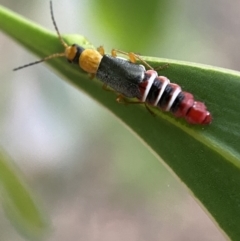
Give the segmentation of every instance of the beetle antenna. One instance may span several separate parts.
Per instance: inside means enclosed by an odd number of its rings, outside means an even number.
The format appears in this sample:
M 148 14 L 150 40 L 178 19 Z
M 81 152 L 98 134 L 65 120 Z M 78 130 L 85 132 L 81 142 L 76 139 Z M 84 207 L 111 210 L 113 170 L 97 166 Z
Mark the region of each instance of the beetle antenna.
M 25 65 L 21 66 L 18 67 L 13 69 L 13 71 L 16 71 L 33 65 L 49 60 L 54 58 L 63 57 L 65 56 L 65 52 L 61 53 L 55 53 L 41 59 L 37 61 L 29 63 Z M 61 43 L 64 46 L 65 50 L 68 46 L 64 40 L 63 39 L 58 29 L 54 16 L 53 12 L 53 8 L 52 1 L 50 0 L 50 9 L 52 21 L 55 29 L 57 33 L 59 39 Z

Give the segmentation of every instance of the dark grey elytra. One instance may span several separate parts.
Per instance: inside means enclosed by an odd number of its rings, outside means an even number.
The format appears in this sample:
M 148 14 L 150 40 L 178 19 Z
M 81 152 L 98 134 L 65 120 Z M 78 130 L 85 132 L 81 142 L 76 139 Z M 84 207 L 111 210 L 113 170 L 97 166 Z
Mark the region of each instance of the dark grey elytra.
M 96 76 L 99 79 L 105 84 L 113 89 L 117 92 L 127 97 L 132 98 L 141 98 L 141 94 L 139 89 L 139 85 L 143 80 L 145 71 L 146 71 L 144 66 L 132 63 L 125 59 L 113 57 L 109 55 L 105 55 L 104 54 L 97 71 Z

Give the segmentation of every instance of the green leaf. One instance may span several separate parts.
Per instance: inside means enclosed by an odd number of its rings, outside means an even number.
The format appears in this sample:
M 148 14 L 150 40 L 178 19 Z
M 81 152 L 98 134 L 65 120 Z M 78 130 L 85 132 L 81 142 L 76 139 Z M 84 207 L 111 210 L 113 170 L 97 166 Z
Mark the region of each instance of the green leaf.
M 35 201 L 23 181 L 21 177 L 19 177 L 19 172 L 12 164 L 10 159 L 2 150 L 0 153 L 0 172 L 1 194 L 1 201 L 3 205 L 5 212 L 8 216 L 11 221 L 16 227 L 22 233 L 31 240 L 40 240 L 46 233 L 47 225 L 46 218 L 38 207 Z
M 143 105 L 121 105 L 115 102 L 116 94 L 102 91 L 100 80 L 91 80 L 87 75 L 76 66 L 70 65 L 63 59 L 55 59 L 48 62 L 59 75 L 85 92 L 112 112 L 136 134 L 146 144 L 146 148 L 150 148 L 156 156 L 160 156 L 179 178 L 185 184 L 213 217 L 224 232 L 233 240 L 240 240 L 240 231 L 239 227 L 240 219 L 240 149 L 239 145 L 240 135 L 240 106 L 238 94 L 240 87 L 240 73 L 214 67 L 165 59 L 142 57 L 154 67 L 167 63 L 171 66 L 158 74 L 166 76 L 174 82 L 180 84 L 184 90 L 193 93 L 196 99 L 205 102 L 213 116 L 213 123 L 208 126 L 193 126 L 188 124 L 183 120 L 176 119 L 169 114 L 154 110 L 157 115 L 156 119 L 146 111 Z M 0 8 L 0 28 L 7 34 L 41 58 L 56 52 L 63 52 L 63 49 L 56 35 L 21 17 L 4 8 Z M 86 48 L 92 46 L 81 36 L 69 35 L 63 37 L 69 44 L 76 43 Z

